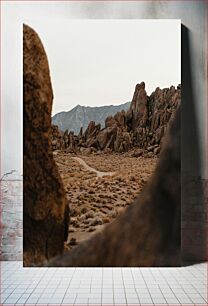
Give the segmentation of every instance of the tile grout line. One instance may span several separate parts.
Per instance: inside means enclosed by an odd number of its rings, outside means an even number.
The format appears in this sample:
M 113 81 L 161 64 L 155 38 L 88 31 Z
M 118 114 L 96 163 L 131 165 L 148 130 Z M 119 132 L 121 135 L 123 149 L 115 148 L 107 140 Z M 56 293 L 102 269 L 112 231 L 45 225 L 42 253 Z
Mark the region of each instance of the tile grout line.
M 135 279 L 132 271 L 132 267 L 131 270 L 130 269 L 132 277 L 134 285 L 134 287 L 139 303 L 140 306 L 141 304 L 140 299 L 136 289 L 135 283 Z
M 123 272 L 125 270 L 121 269 L 122 281 L 124 289 L 125 296 L 126 304 L 127 306 L 127 300 L 126 293 L 126 289 L 124 281 Z M 126 269 L 125 267 L 124 269 Z

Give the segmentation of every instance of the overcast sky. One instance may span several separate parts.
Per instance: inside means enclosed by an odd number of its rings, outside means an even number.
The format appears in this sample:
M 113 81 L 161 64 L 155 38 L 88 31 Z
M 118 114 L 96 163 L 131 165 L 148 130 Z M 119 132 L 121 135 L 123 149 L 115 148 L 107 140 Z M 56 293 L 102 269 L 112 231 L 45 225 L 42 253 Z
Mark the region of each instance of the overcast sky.
M 131 101 L 136 84 L 144 80 L 146 84 L 146 89 L 149 94 L 158 86 L 162 88 L 180 83 L 180 20 L 69 20 L 49 20 L 40 21 L 36 19 L 26 21 L 28 25 L 32 26 L 38 33 L 43 43 L 48 56 L 54 93 L 53 114 L 62 111 L 66 111 L 71 109 L 78 104 L 88 106 L 97 106 L 115 104 L 120 104 Z

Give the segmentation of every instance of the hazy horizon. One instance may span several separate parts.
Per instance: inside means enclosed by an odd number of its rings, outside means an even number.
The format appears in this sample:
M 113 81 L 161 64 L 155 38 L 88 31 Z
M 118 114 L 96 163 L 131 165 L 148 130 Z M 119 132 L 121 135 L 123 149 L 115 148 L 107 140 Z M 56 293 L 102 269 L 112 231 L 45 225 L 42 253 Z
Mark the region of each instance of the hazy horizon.
M 77 104 L 71 108 L 67 110 L 58 111 L 57 113 L 53 113 L 52 116 L 52 117 L 59 113 L 64 112 L 68 112 L 77 107 L 78 106 L 89 107 L 93 108 L 91 107 L 97 107 L 112 106 L 116 106 L 123 105 L 127 103 L 131 103 L 132 102 L 132 98 L 131 100 L 121 103 L 115 104 L 107 104 L 107 103 L 104 105 L 86 105 L 82 104 L 82 105 L 78 103 L 79 104 Z M 180 83 L 176 85 L 173 85 L 174 86 L 177 88 L 177 87 Z M 147 94 L 149 97 L 152 92 L 151 93 L 147 93 Z M 172 85 L 171 83 L 171 85 L 167 87 L 166 88 L 170 88 Z M 133 95 L 132 93 L 132 97 L 133 99 Z M 165 87 L 163 88 L 160 89 L 164 89 Z
M 48 57 L 54 96 L 52 116 L 63 111 L 68 111 L 72 109 L 77 105 L 86 106 L 93 106 L 118 105 L 123 104 L 132 100 L 133 95 L 136 84 L 145 81 L 147 94 L 150 95 L 157 87 L 164 88 L 169 87 L 172 85 L 176 86 L 180 83 L 181 65 L 180 26 L 180 20 L 57 20 L 29 20 L 24 22 L 34 28 L 40 37 L 46 51 Z
M 117 106 L 124 105 L 131 102 L 132 101 L 128 101 L 123 103 L 117 104 L 109 104 L 93 106 L 87 105 L 82 105 L 78 104 L 74 106 L 70 109 L 68 110 L 59 111 L 58 113 L 52 114 L 52 117 L 61 112 L 68 112 L 72 110 L 78 106 L 85 107 L 94 108 L 98 107 L 113 106 Z

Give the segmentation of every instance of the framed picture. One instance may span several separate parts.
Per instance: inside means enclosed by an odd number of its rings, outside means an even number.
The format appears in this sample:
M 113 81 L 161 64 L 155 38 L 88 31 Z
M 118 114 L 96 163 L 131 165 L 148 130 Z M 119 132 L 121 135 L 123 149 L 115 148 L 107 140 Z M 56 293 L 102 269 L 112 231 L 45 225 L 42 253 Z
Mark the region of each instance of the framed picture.
M 181 208 L 180 190 L 181 186 L 180 165 L 181 47 L 181 20 L 97 20 L 70 20 L 60 22 L 35 20 L 23 25 L 23 73 L 24 167 L 24 208 L 23 231 L 24 265 L 115 267 L 122 266 L 180 266 L 180 215 Z

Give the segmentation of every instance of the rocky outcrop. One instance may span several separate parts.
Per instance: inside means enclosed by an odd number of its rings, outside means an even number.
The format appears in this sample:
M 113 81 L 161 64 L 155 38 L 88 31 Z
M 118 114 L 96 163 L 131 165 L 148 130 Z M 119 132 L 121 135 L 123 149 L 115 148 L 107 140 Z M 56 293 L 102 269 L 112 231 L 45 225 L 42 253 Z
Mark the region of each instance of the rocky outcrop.
M 112 149 L 114 144 L 117 133 L 117 127 L 116 125 L 114 126 L 110 126 L 104 129 L 99 133 L 97 137 L 98 145 L 99 149 L 103 150 L 108 148 Z
M 181 86 L 179 85 L 176 89 L 173 85 L 169 88 L 163 89 L 157 88 L 155 92 L 153 92 L 149 99 L 149 131 L 150 139 L 149 144 L 154 145 L 158 144 L 159 145 L 167 129 L 168 125 L 170 119 L 174 117 L 176 110 L 181 102 Z
M 176 110 L 181 102 L 181 89 L 180 85 L 176 88 L 173 86 L 163 89 L 157 88 L 149 97 L 146 92 L 144 82 L 136 85 L 136 87 L 130 107 L 127 111 L 122 111 L 118 112 L 113 116 L 108 116 L 105 121 L 105 128 L 101 129 L 101 125 L 97 124 L 93 121 L 90 122 L 84 134 L 83 131 L 77 136 L 74 135 L 74 140 L 76 140 L 75 152 L 83 151 L 82 148 L 92 148 L 94 153 L 97 150 L 101 151 L 126 152 L 134 148 L 136 148 L 148 156 L 157 155 L 160 153 L 162 143 L 164 135 L 166 132 L 171 117 L 175 115 Z M 66 141 L 63 139 L 66 148 L 68 146 Z M 51 138 L 54 139 L 54 134 Z
M 52 149 L 55 150 L 60 150 L 64 149 L 64 144 L 63 133 L 59 130 L 58 126 L 52 125 L 51 131 L 52 139 L 51 137 Z
M 68 129 L 68 131 L 75 131 L 73 132 L 78 135 L 81 125 L 85 131 L 90 121 L 94 121 L 96 125 L 97 123 L 101 124 L 102 129 L 103 128 L 105 124 L 105 120 L 109 115 L 113 116 L 118 112 L 129 109 L 130 103 L 131 102 L 128 102 L 120 105 L 109 105 L 93 107 L 85 106 L 78 105 L 69 111 L 65 112 L 61 112 L 56 114 L 52 117 L 52 121 L 53 125 L 58 125 L 59 129 L 64 131 Z
M 42 265 L 44 261 L 49 259 L 54 256 L 63 252 L 64 246 L 64 240 L 66 240 L 68 232 L 69 211 L 68 204 L 63 185 L 59 175 L 57 167 L 53 159 L 52 147 L 62 149 L 63 147 L 63 139 L 58 129 L 54 127 L 52 129 L 53 140 L 51 145 L 51 114 L 53 95 L 48 64 L 47 58 L 42 44 L 37 34 L 29 27 L 24 24 L 23 31 L 23 62 L 24 94 L 23 108 L 24 110 L 24 207 L 23 230 L 24 238 L 23 242 L 24 256 L 24 266 L 37 265 Z
M 82 142 L 79 142 L 79 145 L 81 145 L 81 143 L 85 146 L 88 147 L 93 147 L 98 148 L 97 143 L 97 137 L 100 131 L 101 127 L 101 125 L 99 124 L 96 125 L 94 121 L 91 121 L 88 126 L 84 134 L 84 136 L 81 140 Z
M 147 94 L 145 88 L 145 84 L 143 81 L 141 84 L 137 84 L 135 90 L 133 97 L 132 102 L 130 106 L 130 110 L 132 114 L 131 126 L 134 131 L 139 127 L 140 128 L 145 128 L 148 122 L 147 123 L 148 117 L 148 99 Z
M 176 89 L 173 85 L 169 88 L 162 89 L 158 88 L 148 97 L 145 90 L 145 85 L 143 81 L 142 83 L 137 85 L 135 91 L 131 105 L 129 111 L 127 111 L 127 120 L 128 130 L 131 135 L 133 145 L 143 149 L 145 153 L 151 152 L 156 155 L 160 152 L 161 148 L 162 142 L 163 137 L 167 129 L 171 117 L 175 115 L 176 110 L 181 102 L 181 91 L 180 84 Z

